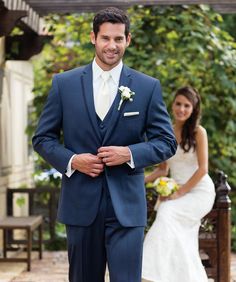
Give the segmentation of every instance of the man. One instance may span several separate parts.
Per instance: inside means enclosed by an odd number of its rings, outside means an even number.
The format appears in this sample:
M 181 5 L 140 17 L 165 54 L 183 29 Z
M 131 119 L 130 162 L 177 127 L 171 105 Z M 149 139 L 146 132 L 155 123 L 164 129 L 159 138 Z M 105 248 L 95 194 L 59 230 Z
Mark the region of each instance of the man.
M 146 222 L 146 206 L 143 167 L 165 161 L 174 154 L 176 149 L 176 143 L 166 109 L 162 99 L 159 81 L 129 68 L 122 63 L 122 57 L 131 40 L 129 29 L 129 19 L 124 12 L 116 8 L 108 8 L 99 12 L 94 19 L 91 40 L 95 47 L 95 58 L 91 64 L 69 71 L 54 76 L 51 89 L 35 135 L 33 139 L 33 147 L 42 157 L 63 174 L 62 185 L 58 214 L 58 220 L 66 225 L 68 243 L 69 269 L 69 282 L 104 282 L 105 267 L 107 262 L 111 282 L 141 282 L 142 241 Z M 63 144 L 59 142 L 61 130 L 63 133 Z

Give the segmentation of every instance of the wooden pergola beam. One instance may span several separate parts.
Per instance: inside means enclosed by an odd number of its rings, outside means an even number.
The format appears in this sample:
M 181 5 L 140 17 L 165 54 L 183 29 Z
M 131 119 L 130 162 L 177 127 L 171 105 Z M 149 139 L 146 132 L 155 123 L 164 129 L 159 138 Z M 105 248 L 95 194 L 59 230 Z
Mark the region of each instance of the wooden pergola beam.
M 42 34 L 42 21 L 40 17 L 52 13 L 59 13 L 57 14 L 70 13 L 95 12 L 96 11 L 109 6 L 114 6 L 125 9 L 131 6 L 136 5 L 181 5 L 185 4 L 189 5 L 198 4 L 209 4 L 217 11 L 221 13 L 236 13 L 236 0 L 85 0 L 15 0 L 0 0 L 0 36 L 8 34 L 16 24 L 28 32 L 31 31 L 37 34 Z
M 29 4 L 33 6 L 34 5 L 39 5 L 43 6 L 46 4 L 50 4 L 55 6 L 57 4 L 65 4 L 69 6 L 77 5 L 90 7 L 88 6 L 93 5 L 103 5 L 103 6 L 108 4 L 109 6 L 116 5 L 132 5 L 136 4 L 151 5 L 156 5 L 163 4 L 161 5 L 190 4 L 232 4 L 236 2 L 233 0 L 145 0 L 147 1 L 139 0 L 103 0 L 99 1 L 91 0 L 84 1 L 84 0 L 35 0 L 24 0 Z
M 41 20 L 39 14 L 29 5 L 23 0 L 0 0 L 0 36 L 5 36 L 5 47 L 6 57 L 11 59 L 20 60 L 28 60 L 32 56 L 41 52 L 42 49 L 45 42 L 51 40 L 52 36 L 42 35 L 41 32 Z M 18 26 L 24 33 L 21 35 L 13 36 L 9 36 L 14 27 Z
M 0 0 L 0 3 L 1 7 L 4 7 L 4 10 L 8 10 L 9 12 L 14 11 L 25 11 L 23 12 L 27 15 L 20 19 L 21 25 L 23 25 L 29 27 L 27 28 L 32 30 L 32 32 L 36 33 L 40 33 L 41 31 L 40 17 L 38 13 L 29 5 L 23 0 Z M 0 25 L 2 25 L 2 17 L 0 17 Z
M 11 59 L 18 60 L 27 60 L 31 58 L 32 56 L 40 53 L 45 43 L 49 41 L 53 38 L 52 36 L 44 35 L 39 35 L 32 33 L 26 33 L 22 35 L 10 36 L 6 37 L 6 52 Z
M 23 10 L 8 10 L 4 9 L 0 11 L 0 20 L 1 18 L 0 25 L 0 37 L 3 36 L 5 36 L 9 34 L 20 19 L 27 16 L 27 12 Z
M 108 6 L 114 6 L 126 9 L 127 8 L 134 5 L 182 5 L 207 4 L 213 6 L 217 5 L 217 11 L 236 11 L 236 0 L 145 0 L 147 1 L 139 0 L 100 0 L 102 1 L 90 0 L 85 1 L 83 0 L 25 0 L 29 5 L 41 15 L 44 15 L 50 13 L 72 13 L 79 12 L 77 13 L 86 12 L 93 12 Z
M 212 8 L 216 11 L 223 14 L 235 14 L 236 12 L 236 4 L 223 5 L 217 4 L 216 5 L 212 5 Z

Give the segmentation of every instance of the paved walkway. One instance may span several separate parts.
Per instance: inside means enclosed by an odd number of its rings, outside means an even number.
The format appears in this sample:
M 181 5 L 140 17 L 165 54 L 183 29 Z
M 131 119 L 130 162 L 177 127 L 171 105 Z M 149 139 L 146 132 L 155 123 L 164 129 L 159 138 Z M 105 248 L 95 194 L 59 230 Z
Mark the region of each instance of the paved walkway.
M 26 267 L 26 263 L 0 263 L 0 282 L 68 282 L 67 274 L 68 268 L 67 256 L 66 252 L 46 252 L 46 250 L 43 254 L 43 260 L 38 260 L 36 252 L 33 256 L 32 269 L 30 272 L 25 271 Z M 231 261 L 231 271 L 232 277 L 231 282 L 236 282 L 236 254 L 232 254 Z M 109 282 L 108 276 L 105 282 Z
M 41 260 L 38 259 L 38 253 L 34 252 L 32 257 L 31 272 L 26 271 L 26 263 L 0 263 L 0 282 L 68 282 L 68 267 L 67 252 L 63 251 L 51 252 L 43 251 L 43 259 Z M 106 282 L 110 282 L 107 274 L 106 276 Z

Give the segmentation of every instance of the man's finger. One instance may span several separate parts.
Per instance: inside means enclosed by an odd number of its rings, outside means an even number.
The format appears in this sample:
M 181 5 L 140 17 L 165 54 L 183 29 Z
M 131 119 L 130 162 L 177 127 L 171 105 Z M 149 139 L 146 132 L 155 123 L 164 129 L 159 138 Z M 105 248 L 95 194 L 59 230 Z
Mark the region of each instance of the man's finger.
M 95 163 L 93 166 L 94 170 L 95 169 L 103 170 L 104 166 L 104 163 L 103 165 L 102 161 L 101 159 L 100 163 Z
M 98 176 L 100 174 L 93 173 L 89 173 L 88 175 L 94 178 Z
M 102 158 L 105 158 L 107 156 L 107 152 L 101 152 L 100 154 L 99 152 L 97 156 L 100 158 L 98 159 Z
M 108 146 L 104 147 L 100 147 L 98 150 L 98 153 L 108 152 L 112 152 L 114 150 L 115 146 Z
M 98 150 L 99 154 L 100 153 L 108 151 L 108 148 L 110 147 L 100 147 Z
M 102 162 L 101 158 L 98 156 L 93 156 L 93 159 L 92 157 L 91 162 L 98 164 L 101 164 Z
M 92 173 L 93 174 L 97 174 L 97 175 L 101 172 L 97 170 L 92 170 L 91 174 Z

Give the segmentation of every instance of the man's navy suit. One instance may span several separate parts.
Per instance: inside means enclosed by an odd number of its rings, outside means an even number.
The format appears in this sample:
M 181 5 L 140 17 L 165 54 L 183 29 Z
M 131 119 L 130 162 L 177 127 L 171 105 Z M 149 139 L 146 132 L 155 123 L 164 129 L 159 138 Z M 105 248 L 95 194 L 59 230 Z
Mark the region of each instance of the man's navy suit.
M 89 65 L 71 70 L 54 76 L 52 87 L 48 97 L 47 102 L 41 116 L 37 130 L 33 140 L 34 149 L 48 162 L 62 174 L 62 187 L 58 211 L 58 220 L 70 226 L 90 226 L 94 221 L 98 212 L 104 187 L 106 185 L 114 210 L 115 215 L 122 227 L 143 227 L 146 223 L 146 205 L 144 179 L 144 167 L 159 163 L 169 158 L 175 153 L 176 143 L 167 111 L 162 99 L 160 84 L 158 80 L 124 66 L 121 73 L 119 86 L 128 86 L 135 94 L 132 101 L 127 100 L 123 102 L 119 111 L 120 93 L 118 93 L 104 121 L 99 121 L 95 111 L 93 92 L 92 64 Z M 64 175 L 69 161 L 74 154 L 89 153 L 96 155 L 98 148 L 104 146 L 129 146 L 134 162 L 135 168 L 133 169 L 127 164 L 115 166 L 106 166 L 102 174 L 95 178 L 93 178 L 76 170 L 70 178 Z M 63 132 L 63 143 L 61 143 L 61 132 Z

